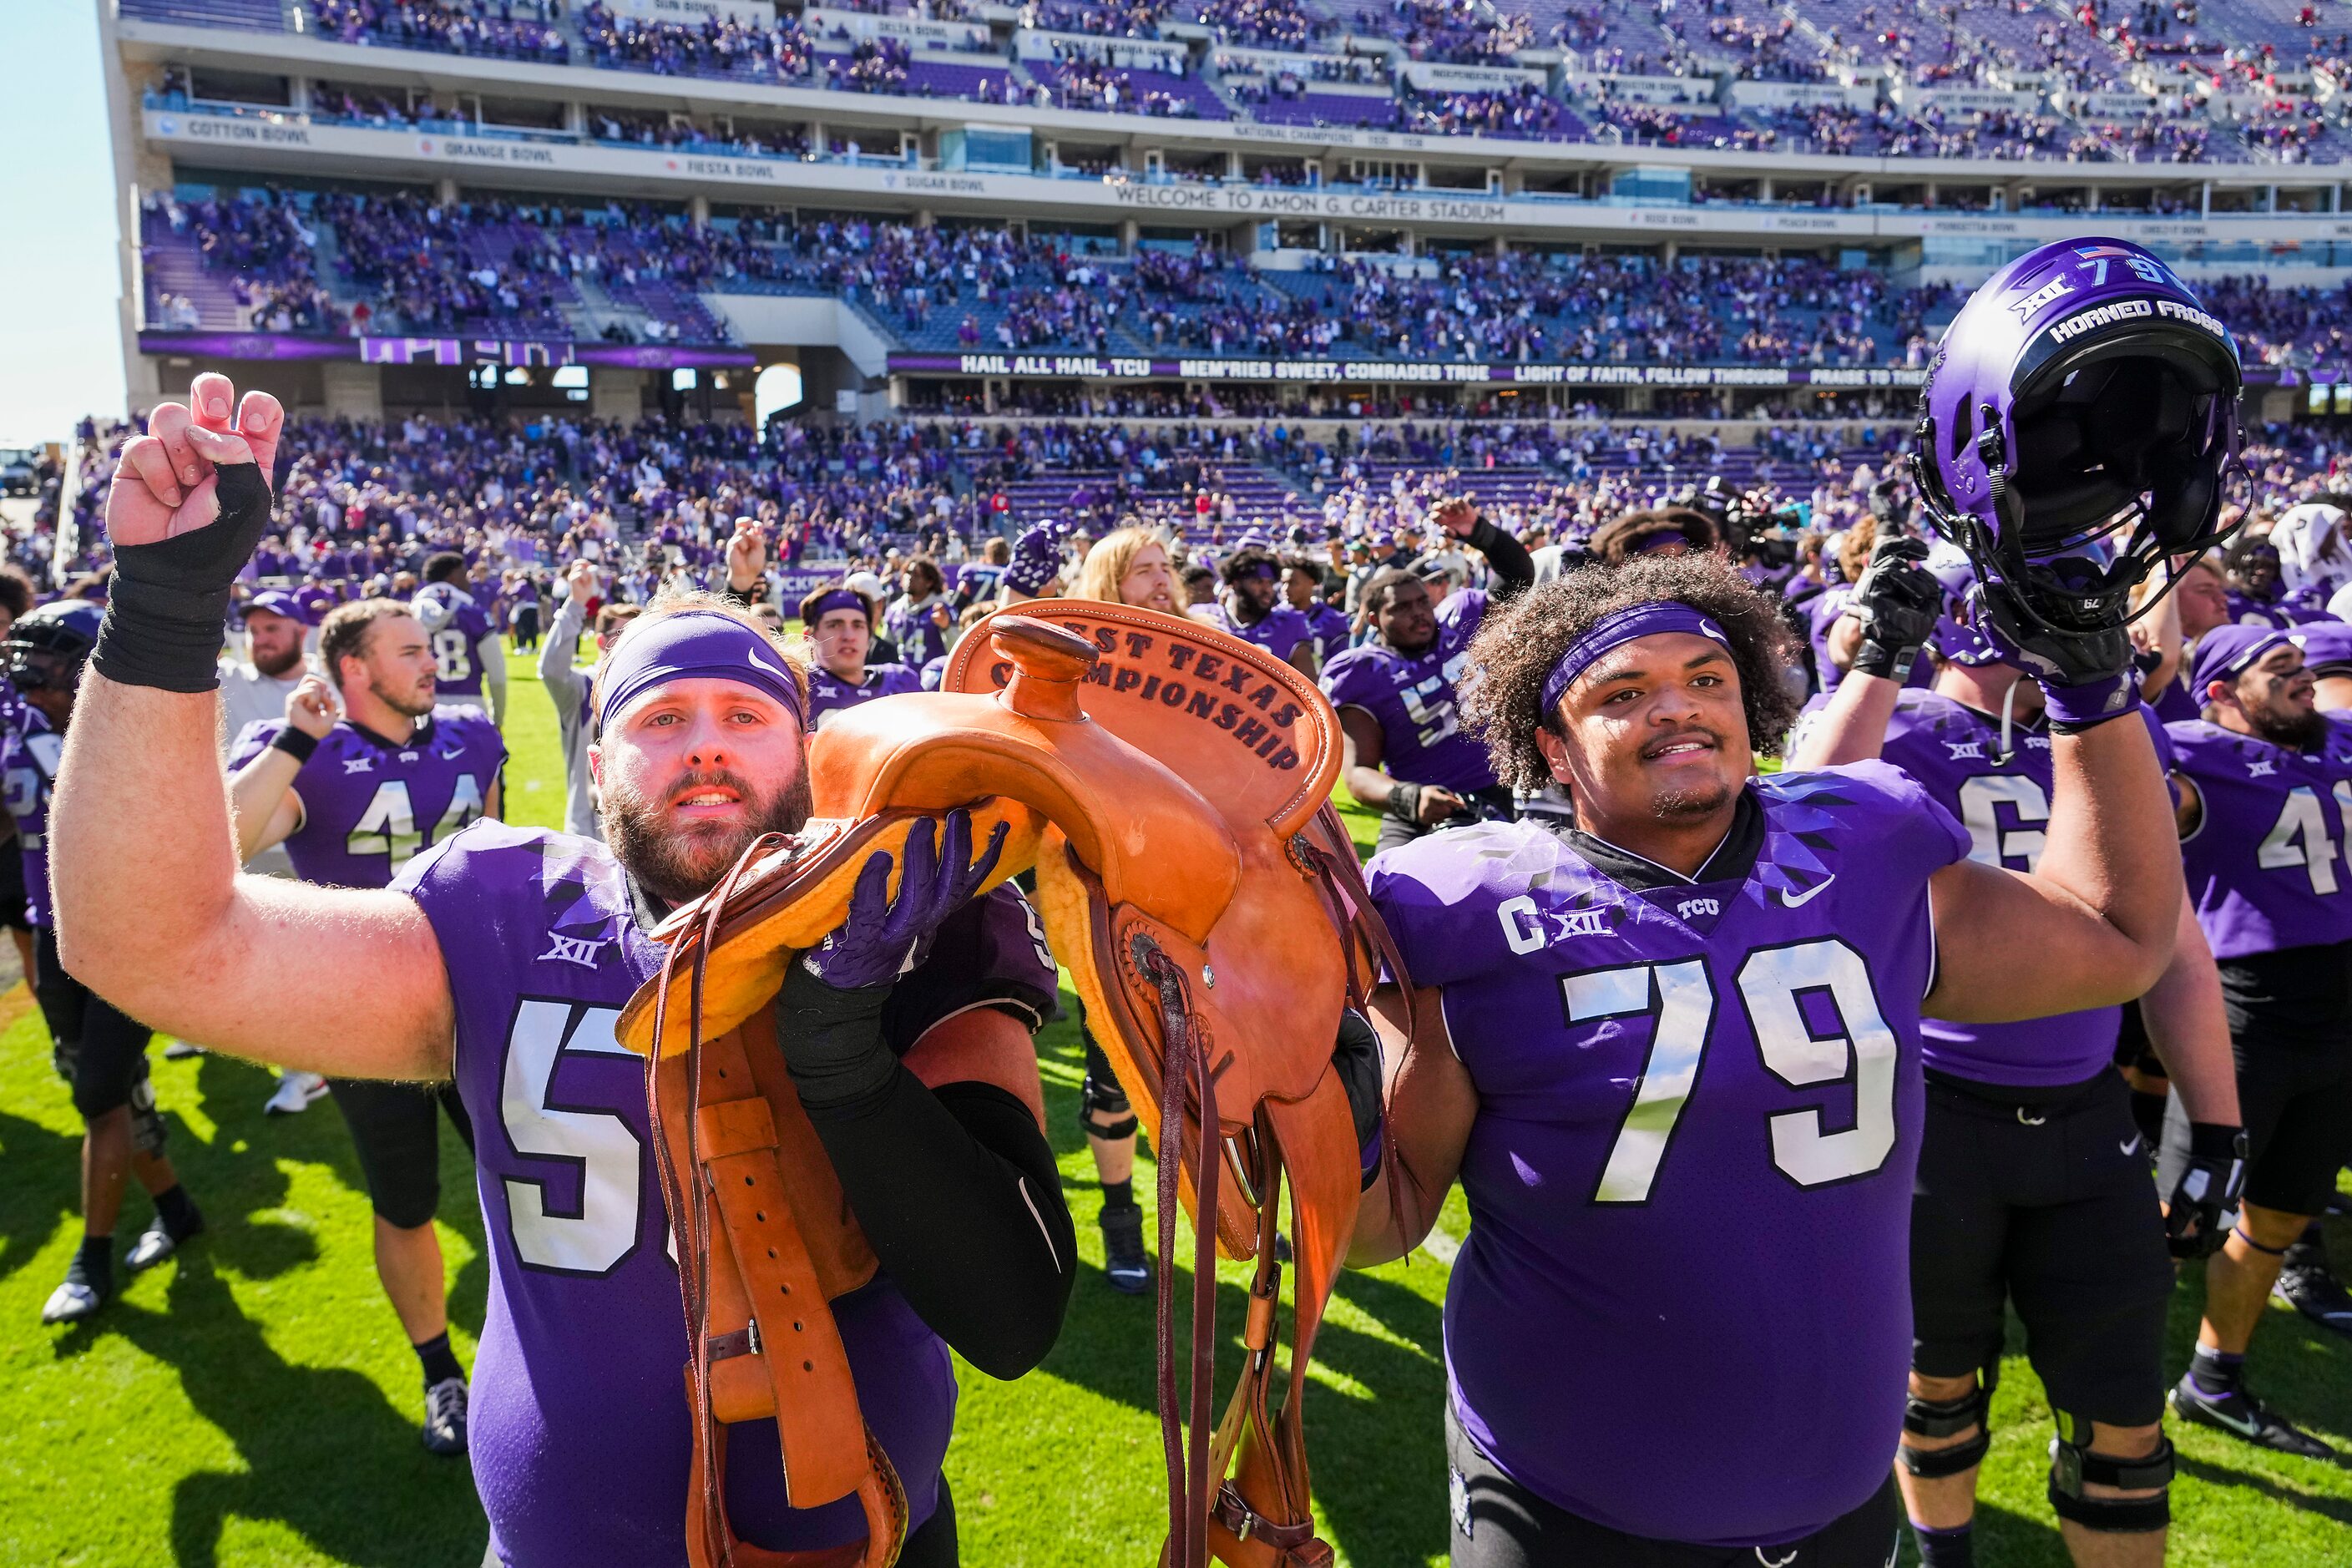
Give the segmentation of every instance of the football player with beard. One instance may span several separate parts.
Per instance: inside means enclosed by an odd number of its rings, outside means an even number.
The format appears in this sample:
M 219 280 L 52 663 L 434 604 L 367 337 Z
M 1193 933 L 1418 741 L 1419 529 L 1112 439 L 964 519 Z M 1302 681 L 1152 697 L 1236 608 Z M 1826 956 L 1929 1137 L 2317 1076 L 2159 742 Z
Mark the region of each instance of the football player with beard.
M 497 728 L 478 707 L 436 704 L 436 649 L 408 608 L 386 598 L 339 605 L 320 627 L 320 658 L 335 680 L 309 677 L 288 698 L 281 719 L 250 724 L 236 741 L 228 764 L 241 862 L 282 844 L 302 882 L 341 888 L 384 888 L 420 853 L 480 818 L 499 816 L 501 772 L 508 752 Z M 466 1450 L 467 1385 L 448 1338 L 443 1258 L 434 1224 L 440 1197 L 438 1120 L 444 1112 L 470 1152 L 475 1139 L 470 1120 L 452 1087 L 336 1078 L 327 1085 L 352 1133 L 373 1213 L 373 1254 L 379 1278 L 422 1367 L 425 1412 L 422 1442 L 430 1452 L 451 1457 Z
M 344 1076 L 454 1084 L 472 1121 L 492 1281 L 473 1386 L 469 1447 L 498 1563 L 509 1564 L 677 1563 L 686 1559 L 691 1424 L 679 1377 L 689 1337 L 651 1148 L 643 1064 L 615 1042 L 619 1010 L 660 965 L 652 923 L 709 889 L 759 835 L 799 828 L 809 814 L 803 673 L 740 606 L 697 595 L 657 602 L 619 636 L 598 672 L 592 763 L 611 843 L 481 821 L 417 856 L 387 889 L 330 889 L 236 875 L 233 828 L 212 754 L 214 665 L 227 595 L 265 523 L 282 410 L 209 373 L 127 446 L 107 500 L 117 583 L 65 765 L 57 823 L 63 866 L 80 868 L 61 889 L 61 946 L 125 1005 L 226 1050 Z M 1053 1003 L 1055 970 L 1009 892 L 971 899 L 996 858 L 959 811 L 909 837 L 895 897 L 876 856 L 843 926 L 791 969 L 777 1005 L 785 1063 L 883 1273 L 832 1305 L 866 1423 L 905 1485 L 908 1568 L 956 1562 L 954 1515 L 940 1474 L 957 1394 L 949 1345 L 992 1376 L 1033 1368 L 1059 1332 L 1076 1252 L 1043 1118 L 1031 1026 Z M 863 1539 L 858 1501 L 792 1508 L 772 1422 L 730 1426 L 729 1509 L 737 1533 L 768 1550 L 820 1550 Z
M 2188 689 L 2204 700 L 2204 718 L 2167 726 L 2175 751 L 2179 823 L 2190 896 L 2219 964 L 2248 1144 L 2243 1205 L 2239 1225 L 2207 1265 L 2205 1310 L 2191 1364 L 2171 1395 L 2178 1414 L 2271 1449 L 2324 1459 L 2335 1450 L 2268 1407 L 2244 1386 L 2249 1343 L 2290 1249 L 2329 1201 L 2352 1148 L 2352 889 L 2339 853 L 2352 826 L 2352 731 L 2318 710 L 2304 652 L 2286 629 L 2239 621 L 2208 630 L 2190 655 Z M 2161 1165 L 2170 1181 L 2203 1151 L 2176 1096 L 2167 1121 Z
M 1433 609 L 1426 585 L 1408 570 L 1384 567 L 1364 587 L 1361 602 L 1373 628 L 1370 639 L 1339 655 L 1324 672 L 1319 686 L 1339 710 L 1343 734 L 1342 784 L 1358 803 L 1383 813 L 1377 843 L 1385 849 L 1451 824 L 1513 815 L 1513 792 L 1497 783 L 1485 747 L 1460 730 L 1455 697 L 1471 642 L 1485 620 L 1490 603 L 1522 588 L 1535 578 L 1532 558 L 1515 538 L 1479 516 L 1472 503 L 1458 500 L 1437 509 L 1433 520 L 1444 532 L 1478 549 L 1493 567 L 1496 581 L 1493 590 L 1465 589 Z

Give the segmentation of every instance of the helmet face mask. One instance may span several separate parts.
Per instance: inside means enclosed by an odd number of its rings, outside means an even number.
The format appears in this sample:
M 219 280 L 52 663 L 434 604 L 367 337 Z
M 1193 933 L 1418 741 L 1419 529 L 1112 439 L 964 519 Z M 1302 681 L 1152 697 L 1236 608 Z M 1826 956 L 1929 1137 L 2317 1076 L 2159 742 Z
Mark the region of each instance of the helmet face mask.
M 74 691 L 96 641 L 102 613 L 95 604 L 66 599 L 37 607 L 14 621 L 0 646 L 0 668 L 20 691 Z
M 1924 509 L 1937 531 L 1965 551 L 1980 577 L 2012 590 L 2024 613 L 2046 631 L 2084 636 L 2127 622 L 2131 589 L 2161 566 L 2171 587 L 2171 558 L 2202 552 L 2228 532 L 2218 525 L 2225 483 L 2240 468 L 2237 399 L 2242 382 L 2234 342 L 2160 261 L 2138 247 L 2105 239 L 2045 245 L 2011 264 L 1981 287 L 1948 329 L 1927 379 L 1912 462 Z

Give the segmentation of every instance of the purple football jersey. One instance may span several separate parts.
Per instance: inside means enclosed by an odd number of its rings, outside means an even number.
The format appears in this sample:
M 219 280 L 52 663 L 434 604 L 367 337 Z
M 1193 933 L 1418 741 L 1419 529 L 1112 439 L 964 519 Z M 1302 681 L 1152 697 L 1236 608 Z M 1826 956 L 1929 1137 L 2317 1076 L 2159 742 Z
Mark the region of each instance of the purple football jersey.
M 2320 751 L 2298 752 L 2200 720 L 2168 726 L 2178 772 L 2194 784 L 2203 803 L 2200 823 L 2182 846 L 2189 895 L 2216 958 L 2225 960 L 2286 948 L 2330 944 L 2352 939 L 2352 868 L 2338 863 L 2352 820 L 2352 726 L 2331 724 Z
M 0 782 L 5 784 L 6 808 L 15 821 L 21 853 L 27 921 L 36 928 L 50 925 L 50 883 L 46 839 L 46 816 L 62 752 L 63 735 L 52 729 L 43 714 L 9 688 L 0 699 Z
M 455 1080 L 477 1130 L 478 1183 L 492 1268 L 474 1377 L 468 1437 L 474 1473 L 499 1563 L 623 1565 L 682 1563 L 691 1443 L 684 1382 L 688 1333 L 646 1118 L 643 1062 L 614 1041 L 618 1012 L 660 962 L 619 865 L 601 843 L 576 837 L 485 821 L 417 857 L 394 885 L 415 899 L 435 928 L 456 1005 Z M 933 1510 L 957 1395 L 950 1353 L 885 1277 L 833 1304 L 866 1418 L 905 1484 L 912 1525 Z M 1052 1009 L 1056 974 L 1034 914 L 1009 887 L 967 907 L 944 926 L 929 959 L 898 984 L 884 1016 L 885 1037 L 901 1055 L 934 1023 L 975 1005 L 1000 1005 L 1033 1026 Z M 729 1427 L 729 1501 L 738 1532 L 768 1549 L 816 1549 L 860 1538 L 864 1521 L 854 1497 L 807 1511 L 788 1506 L 772 1421 Z
M 2297 624 L 2298 617 L 2285 605 L 2275 599 L 2259 599 L 2232 587 L 2225 591 L 2225 602 L 2231 620 L 2238 624 L 2286 628 Z
M 1382 737 L 1382 769 L 1396 780 L 1465 792 L 1493 787 L 1496 782 L 1486 746 L 1459 730 L 1455 688 L 1466 664 L 1466 648 L 1483 621 L 1486 593 L 1474 589 L 1450 595 L 1436 614 L 1437 634 L 1432 645 L 1419 655 L 1406 656 L 1376 640 L 1346 650 L 1323 669 L 1319 685 L 1335 707 L 1362 709 L 1379 724 Z
M 404 741 L 394 741 L 345 721 L 337 722 L 297 773 L 291 786 L 302 804 L 302 820 L 284 843 L 298 878 L 339 888 L 386 887 L 410 859 L 481 817 L 508 753 L 499 731 L 478 709 L 437 705 L 430 718 Z M 257 721 L 239 734 L 227 766 L 236 773 L 263 752 L 284 728 L 283 721 Z
M 880 698 L 924 689 L 920 670 L 903 664 L 867 665 L 862 684 L 854 685 L 838 678 L 822 665 L 812 665 L 809 670 L 809 727 L 813 730 L 822 726 L 832 712 L 861 705 Z
M 1731 836 L 1694 881 L 1641 862 L 1608 871 L 1537 820 L 1460 827 L 1382 853 L 1370 864 L 1370 889 L 1418 984 L 1440 986 L 1446 1026 L 1480 1100 L 1460 1173 L 1473 1219 L 1448 1286 L 1444 1345 L 1453 1399 L 1468 1435 L 1512 1479 L 1574 1514 L 1635 1535 L 1740 1549 L 1795 1540 L 1862 1505 L 1884 1484 L 1899 1434 L 1911 1341 L 1908 1233 L 1922 1103 L 1918 1005 L 1933 975 L 1927 878 L 1969 853 L 1969 836 L 1911 779 L 1877 762 L 1753 780 Z
M 471 595 L 449 584 L 436 583 L 421 588 L 412 605 L 428 634 L 436 661 L 436 686 L 438 696 L 484 698 L 484 675 L 478 644 L 494 635 L 488 616 Z
M 1971 841 L 1969 858 L 1985 865 L 2031 872 L 2041 857 L 2053 784 L 2050 733 L 2039 723 L 2012 726 L 2010 752 L 2003 755 L 2000 721 L 1933 691 L 1904 691 L 1887 728 L 1882 758 L 1901 768 L 1967 828 Z M 2084 1082 L 2103 1071 L 2111 1061 L 2122 1010 L 2110 1006 L 2007 1024 L 1967 1026 L 1927 1017 L 1922 1024 L 1924 1063 L 1928 1068 L 1970 1080 L 2006 1086 L 2057 1086 Z M 2144 704 L 2140 712 L 2155 738 L 2160 764 L 2169 770 L 2169 745 L 2152 713 Z
M 1348 616 L 1327 602 L 1316 599 L 1303 614 L 1307 621 L 1312 646 L 1319 665 L 1327 665 L 1350 647 L 1352 633 Z
M 1306 615 L 1281 604 L 1255 623 L 1244 626 L 1221 604 L 1195 607 L 1192 616 L 1235 637 L 1265 649 L 1276 658 L 1286 662 L 1300 643 L 1311 643 L 1312 631 Z

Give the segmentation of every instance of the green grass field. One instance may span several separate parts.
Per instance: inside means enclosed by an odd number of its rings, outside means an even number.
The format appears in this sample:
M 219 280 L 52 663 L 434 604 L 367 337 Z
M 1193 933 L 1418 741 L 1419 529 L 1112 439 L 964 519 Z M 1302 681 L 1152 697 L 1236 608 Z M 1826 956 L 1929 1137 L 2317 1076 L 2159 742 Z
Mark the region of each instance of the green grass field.
M 213 1228 L 178 1260 L 140 1279 L 94 1324 L 67 1332 L 38 1328 L 37 1312 L 76 1246 L 78 1125 L 37 1014 L 20 987 L 0 999 L 0 1565 L 351 1564 L 374 1568 L 476 1568 L 486 1530 L 466 1468 L 421 1451 L 416 1367 L 372 1272 L 369 1212 L 341 1119 L 325 1103 L 298 1118 L 264 1120 L 268 1073 L 220 1058 L 154 1064 L 159 1098 L 173 1125 L 173 1153 Z M 1039 1041 L 1051 1122 L 1087 1259 L 1060 1343 L 1040 1373 L 1008 1385 L 970 1373 L 950 1464 L 970 1563 L 981 1568 L 1151 1563 L 1165 1513 L 1152 1388 L 1150 1300 L 1117 1296 L 1101 1280 L 1092 1168 L 1074 1127 L 1081 1055 L 1075 1028 L 1064 1023 Z M 1439 1344 L 1445 1267 L 1427 1257 L 1344 1279 L 1321 1342 L 1309 1409 L 1324 1533 L 1356 1568 L 1442 1563 L 1446 1548 Z M 2190 1430 L 2179 1432 L 2174 1561 L 2200 1564 L 2352 1564 L 2352 1474 Z M 1989 1568 L 2054 1568 L 2067 1561 L 2042 1495 L 2050 1427 L 2040 1388 L 2013 1344 L 1996 1406 L 1996 1441 L 1986 1472 L 1979 1559 Z M 2307 1424 L 2352 1448 L 2352 1346 L 2274 1309 L 2257 1342 L 2254 1385 Z M 445 1139 L 443 1235 L 461 1352 L 470 1363 L 488 1272 L 469 1169 L 455 1139 Z M 555 824 L 562 798 L 552 711 L 534 681 L 517 683 L 507 799 L 513 820 Z M 2193 1279 L 2178 1293 L 2171 1367 L 2184 1364 L 2199 1298 Z M 1229 1331 L 1241 1321 L 1240 1272 L 1232 1269 L 1220 1302 Z M 1457 1193 L 1443 1226 L 1457 1240 L 1467 1222 Z M 149 1216 L 136 1196 L 125 1209 L 125 1238 Z M 2337 1256 L 2352 1265 L 2352 1226 L 2336 1227 Z M 365 1007 L 369 976 L 350 976 L 353 1007 Z M 1874 1287 L 1827 1279 L 1825 1291 Z M 1569 1349 L 1530 1342 L 1530 1356 Z

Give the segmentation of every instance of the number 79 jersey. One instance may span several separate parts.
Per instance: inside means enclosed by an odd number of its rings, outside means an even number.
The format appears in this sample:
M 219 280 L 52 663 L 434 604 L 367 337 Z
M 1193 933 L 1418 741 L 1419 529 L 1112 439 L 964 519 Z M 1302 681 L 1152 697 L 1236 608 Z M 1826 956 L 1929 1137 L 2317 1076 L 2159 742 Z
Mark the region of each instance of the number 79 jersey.
M 1695 881 L 1609 858 L 1602 867 L 1536 820 L 1449 830 L 1375 858 L 1370 885 L 1417 984 L 1439 986 L 1449 1035 L 1479 1098 L 1460 1173 L 1473 1219 L 1450 1280 L 1444 1340 L 1453 1398 L 1468 1434 L 1507 1473 L 1560 1508 L 1633 1534 L 1738 1549 L 1789 1542 L 1864 1503 L 1884 1482 L 1897 1440 L 1910 1342 L 1907 1236 L 1923 1100 L 1919 1005 L 1933 978 L 1927 878 L 1969 853 L 1969 837 L 1918 784 L 1889 765 L 1867 763 L 1751 781 L 1732 835 Z
M 305 881 L 351 888 L 385 888 L 411 859 L 482 816 L 508 752 L 497 727 L 478 709 L 440 705 L 404 742 L 388 739 L 345 721 L 337 722 L 298 772 L 291 786 L 302 804 L 302 821 L 285 844 L 297 875 Z M 235 773 L 268 748 L 284 727 L 283 721 L 261 721 L 247 726 L 233 750 L 228 770 Z
M 2224 961 L 2283 949 L 2333 944 L 2352 938 L 2352 867 L 2345 859 L 2352 826 L 2352 727 L 2328 722 L 2325 744 L 2315 752 L 2297 751 L 2199 720 L 2168 724 L 2177 772 L 2195 786 L 2202 806 L 2199 826 L 2182 842 L 2189 892 L 2216 958 Z

